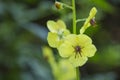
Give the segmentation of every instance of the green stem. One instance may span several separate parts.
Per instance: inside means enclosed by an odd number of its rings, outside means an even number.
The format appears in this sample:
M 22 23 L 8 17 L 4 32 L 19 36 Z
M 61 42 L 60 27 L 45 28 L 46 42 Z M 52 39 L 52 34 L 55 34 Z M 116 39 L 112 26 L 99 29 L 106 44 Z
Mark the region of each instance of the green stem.
M 62 3 L 64 7 L 65 6 L 67 8 L 72 9 L 72 7 L 64 3 Z
M 72 0 L 72 4 L 73 10 L 72 8 L 73 12 L 73 33 L 76 34 L 76 11 L 75 4 L 75 0 Z
M 75 0 L 72 0 L 72 6 L 73 10 L 72 8 L 73 12 L 73 34 L 76 34 L 76 11 L 75 4 Z M 76 74 L 77 80 L 80 80 L 79 75 L 79 67 L 77 67 L 76 70 Z
M 77 23 L 81 21 L 84 21 L 88 18 L 84 18 L 82 19 L 77 19 L 76 22 Z
M 76 71 L 77 80 L 81 80 L 80 79 L 79 67 L 78 68 L 77 66 Z

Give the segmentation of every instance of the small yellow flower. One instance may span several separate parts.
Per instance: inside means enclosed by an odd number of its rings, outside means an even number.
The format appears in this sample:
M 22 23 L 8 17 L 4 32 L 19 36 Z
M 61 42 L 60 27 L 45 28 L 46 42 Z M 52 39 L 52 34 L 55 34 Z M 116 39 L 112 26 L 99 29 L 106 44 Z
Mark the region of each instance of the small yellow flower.
M 47 39 L 50 46 L 54 48 L 56 48 L 60 46 L 60 44 L 62 44 L 64 40 L 65 36 L 68 36 L 66 35 L 70 34 L 69 30 L 66 29 L 66 25 L 65 24 L 62 20 L 57 20 L 59 21 L 55 22 L 51 20 L 50 19 L 47 23 L 47 26 L 50 31 L 48 34 L 48 35 Z
M 43 56 L 45 59 L 46 60 L 51 63 L 52 62 L 56 61 L 54 59 L 54 58 L 52 50 L 48 47 L 46 46 L 45 46 L 42 48 Z
M 45 59 L 46 60 L 48 61 L 51 67 L 52 71 L 53 74 L 56 79 L 59 74 L 60 74 L 58 65 L 53 54 L 53 53 L 52 49 L 46 46 L 45 46 L 42 48 L 43 56 Z
M 43 57 L 46 58 L 44 59 L 48 61 L 51 67 L 53 75 L 55 79 L 56 80 L 76 80 L 76 75 L 75 68 L 72 66 L 73 65 L 69 63 L 68 60 L 64 59 L 60 59 L 62 58 L 58 59 L 58 62 L 56 61 L 54 55 L 53 56 L 53 51 L 51 50 L 52 49 L 46 46 L 45 45 L 42 49 L 43 53 Z
M 92 25 L 93 26 L 94 26 L 96 22 L 95 21 L 95 16 L 97 12 L 97 10 L 94 6 L 90 11 L 89 15 L 81 29 L 80 28 L 80 33 L 83 34 L 88 27 Z
M 69 61 L 65 59 L 59 59 L 59 61 L 58 65 L 60 68 L 59 67 L 60 71 L 60 74 L 58 76 L 58 80 L 76 80 L 76 70 L 75 69 Z
M 88 61 L 88 57 L 90 57 L 94 56 L 94 55 L 96 51 L 96 47 L 92 44 L 92 42 L 91 38 L 84 34 L 74 35 L 76 34 L 71 34 L 67 36 L 63 44 L 61 44 L 61 45 L 58 49 L 61 56 L 69 59 L 69 60 L 73 65 L 75 67 L 81 66 L 86 63 L 87 59 Z

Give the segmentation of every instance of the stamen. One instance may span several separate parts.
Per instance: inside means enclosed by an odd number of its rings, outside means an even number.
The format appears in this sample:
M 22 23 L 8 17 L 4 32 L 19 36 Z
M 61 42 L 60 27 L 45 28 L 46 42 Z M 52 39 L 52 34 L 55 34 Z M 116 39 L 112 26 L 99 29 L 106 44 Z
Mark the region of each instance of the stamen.
M 82 55 L 79 51 L 79 53 L 82 58 Z
M 80 46 L 76 46 L 75 48 L 74 46 L 75 52 L 75 59 L 78 54 L 82 57 L 81 52 L 81 47 Z
M 59 29 L 58 33 L 59 39 L 62 39 L 63 37 L 63 31 L 60 31 Z
M 90 24 L 93 26 L 97 25 L 96 24 L 95 18 L 93 18 L 90 20 Z

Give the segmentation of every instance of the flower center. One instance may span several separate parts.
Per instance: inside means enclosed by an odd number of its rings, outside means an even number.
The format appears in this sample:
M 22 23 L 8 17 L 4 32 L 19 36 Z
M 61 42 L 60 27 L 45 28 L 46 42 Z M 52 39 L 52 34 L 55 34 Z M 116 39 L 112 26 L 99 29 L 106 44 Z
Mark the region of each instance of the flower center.
M 63 31 L 58 30 L 60 31 L 58 31 L 59 40 L 61 40 L 63 37 Z
M 76 52 L 80 52 L 81 50 L 80 46 L 76 46 L 75 49 Z
M 81 52 L 81 47 L 80 46 L 76 46 L 75 48 L 74 46 L 75 51 L 76 55 L 75 53 L 75 59 L 78 54 L 82 57 Z

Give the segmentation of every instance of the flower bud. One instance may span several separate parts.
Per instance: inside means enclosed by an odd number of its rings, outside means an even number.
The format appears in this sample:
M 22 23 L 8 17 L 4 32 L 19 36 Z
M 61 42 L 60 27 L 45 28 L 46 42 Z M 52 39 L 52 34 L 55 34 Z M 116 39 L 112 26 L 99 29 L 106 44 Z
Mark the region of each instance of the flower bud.
M 63 9 L 63 4 L 57 1 L 55 1 L 55 7 L 58 9 Z

